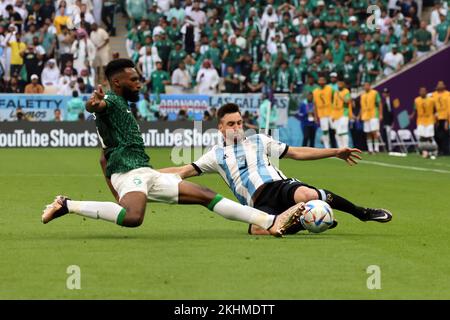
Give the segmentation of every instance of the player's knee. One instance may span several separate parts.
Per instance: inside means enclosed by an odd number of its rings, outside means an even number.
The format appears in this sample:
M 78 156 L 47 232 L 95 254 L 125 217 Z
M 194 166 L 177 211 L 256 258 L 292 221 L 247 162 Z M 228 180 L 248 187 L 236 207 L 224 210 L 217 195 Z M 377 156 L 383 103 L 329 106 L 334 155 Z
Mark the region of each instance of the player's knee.
M 127 210 L 123 223 L 124 226 L 134 228 L 134 227 L 138 227 L 142 224 L 144 219 L 144 215 L 143 213 Z
M 297 203 L 298 202 L 307 202 L 311 200 L 317 200 L 318 198 L 318 194 L 316 190 L 311 188 L 302 186 L 297 189 L 294 196 Z

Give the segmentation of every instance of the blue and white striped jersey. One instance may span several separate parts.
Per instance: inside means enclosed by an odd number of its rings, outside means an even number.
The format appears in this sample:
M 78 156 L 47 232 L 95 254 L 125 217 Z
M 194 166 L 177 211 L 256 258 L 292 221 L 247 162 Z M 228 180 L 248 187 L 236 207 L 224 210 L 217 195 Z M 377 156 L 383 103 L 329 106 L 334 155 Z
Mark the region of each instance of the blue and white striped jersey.
M 286 179 L 286 177 L 278 168 L 271 164 L 269 157 L 273 157 L 282 158 L 286 153 L 289 147 L 285 144 L 275 140 L 268 136 L 261 134 L 257 134 L 244 139 L 240 143 L 232 145 L 216 145 L 209 151 L 192 164 L 199 173 L 219 173 L 231 189 L 241 204 L 246 205 L 253 206 L 252 196 L 261 185 L 271 182 Z

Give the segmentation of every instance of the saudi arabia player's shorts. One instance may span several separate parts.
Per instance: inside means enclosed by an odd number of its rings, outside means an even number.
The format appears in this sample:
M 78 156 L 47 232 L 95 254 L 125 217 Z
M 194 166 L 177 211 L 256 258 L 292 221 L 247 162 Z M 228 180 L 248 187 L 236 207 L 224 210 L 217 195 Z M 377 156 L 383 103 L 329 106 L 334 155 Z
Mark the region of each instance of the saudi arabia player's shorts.
M 348 127 L 349 122 L 349 118 L 345 116 L 340 117 L 340 118 L 333 121 L 333 127 L 336 132 L 336 134 L 341 135 L 348 133 L 349 129 L 349 125 Z
M 182 180 L 178 174 L 162 173 L 148 167 L 143 167 L 123 173 L 116 173 L 111 176 L 111 183 L 118 194 L 120 199 L 126 194 L 130 192 L 141 192 L 147 194 L 148 201 L 157 202 L 170 203 L 168 204 L 178 203 L 178 199 L 179 189 L 178 185 Z
M 430 138 L 434 137 L 435 133 L 434 132 L 434 125 L 432 124 L 430 125 L 418 125 L 417 128 L 417 134 L 419 137 L 426 138 Z
M 380 123 L 378 118 L 373 118 L 363 122 L 363 131 L 366 133 L 379 131 L 380 127 Z
M 320 120 L 320 127 L 322 131 L 329 131 L 331 122 L 331 118 L 329 117 L 321 117 Z

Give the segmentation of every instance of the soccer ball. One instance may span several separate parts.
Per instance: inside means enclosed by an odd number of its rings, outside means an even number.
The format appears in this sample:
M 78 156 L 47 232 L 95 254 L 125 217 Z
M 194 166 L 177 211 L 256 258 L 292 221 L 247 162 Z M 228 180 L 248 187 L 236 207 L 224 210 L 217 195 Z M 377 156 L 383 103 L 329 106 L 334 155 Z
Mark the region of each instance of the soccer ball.
M 300 218 L 300 221 L 304 228 L 310 232 L 315 233 L 320 233 L 326 231 L 333 223 L 334 219 L 333 212 L 329 204 L 321 200 L 312 200 L 305 203 L 306 211 Z

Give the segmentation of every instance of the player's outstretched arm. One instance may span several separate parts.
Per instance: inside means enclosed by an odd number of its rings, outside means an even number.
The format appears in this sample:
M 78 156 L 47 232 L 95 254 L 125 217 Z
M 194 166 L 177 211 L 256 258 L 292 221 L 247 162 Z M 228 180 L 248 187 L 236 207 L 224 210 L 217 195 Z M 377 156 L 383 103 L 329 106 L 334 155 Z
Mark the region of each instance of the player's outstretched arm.
M 106 103 L 104 99 L 105 95 L 104 93 L 101 85 L 99 85 L 97 89 L 97 90 L 94 91 L 89 99 L 86 104 L 86 110 L 91 113 L 95 112 L 99 112 L 103 111 L 106 107 Z
M 170 173 L 177 174 L 183 179 L 199 175 L 199 172 L 194 168 L 195 167 L 191 164 L 187 165 L 178 167 L 170 167 L 166 168 L 158 169 L 159 172 L 166 173 Z
M 100 160 L 99 160 L 101 168 L 106 180 L 108 186 L 110 190 L 117 202 L 119 202 L 119 197 L 117 193 L 112 184 L 110 179 L 106 177 L 106 169 L 107 161 L 104 155 L 104 153 L 103 148 L 100 155 Z
M 296 160 L 315 160 L 333 157 L 339 158 L 345 161 L 350 165 L 357 164 L 357 160 L 360 160 L 362 151 L 358 149 L 354 148 L 331 148 L 323 149 L 319 148 L 303 147 L 289 147 L 285 157 L 290 158 Z

